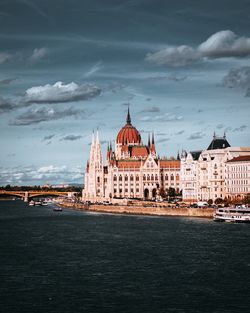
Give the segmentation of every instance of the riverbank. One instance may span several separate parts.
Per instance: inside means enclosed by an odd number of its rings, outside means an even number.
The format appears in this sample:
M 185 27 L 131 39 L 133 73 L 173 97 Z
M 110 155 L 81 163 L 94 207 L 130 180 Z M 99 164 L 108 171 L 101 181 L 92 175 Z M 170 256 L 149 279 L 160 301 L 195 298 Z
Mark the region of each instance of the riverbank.
M 64 207 L 71 208 L 79 210 L 84 210 L 94 212 L 106 213 L 119 214 L 145 215 L 164 216 L 178 216 L 195 217 L 212 218 L 214 213 L 214 208 L 193 208 L 187 207 L 183 208 L 169 207 L 159 207 L 129 206 L 125 206 L 121 205 L 117 206 L 113 205 L 98 205 L 94 204 L 87 206 L 80 203 L 76 203 L 64 202 L 59 205 Z

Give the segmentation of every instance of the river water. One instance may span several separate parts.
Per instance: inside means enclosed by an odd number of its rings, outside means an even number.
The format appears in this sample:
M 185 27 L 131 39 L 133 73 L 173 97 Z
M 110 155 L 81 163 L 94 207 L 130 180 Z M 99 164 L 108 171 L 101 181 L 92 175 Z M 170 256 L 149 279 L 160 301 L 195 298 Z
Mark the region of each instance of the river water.
M 51 207 L 30 207 L 20 201 L 0 201 L 0 311 L 13 313 L 20 312 L 47 312 L 69 313 L 88 312 L 132 313 L 149 312 L 157 313 L 162 312 L 226 312 L 250 312 L 250 247 L 250 224 L 230 224 L 216 223 L 209 219 L 166 217 L 149 217 L 101 214 L 82 212 L 65 209 L 61 212 L 54 212 Z

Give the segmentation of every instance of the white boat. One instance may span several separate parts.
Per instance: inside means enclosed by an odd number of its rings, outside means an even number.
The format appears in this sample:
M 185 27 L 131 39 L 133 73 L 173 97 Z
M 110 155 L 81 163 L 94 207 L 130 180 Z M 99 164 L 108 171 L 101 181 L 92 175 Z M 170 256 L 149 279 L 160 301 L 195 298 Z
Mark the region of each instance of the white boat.
M 41 206 L 42 205 L 42 201 L 35 201 L 34 204 L 36 206 Z
M 60 212 L 58 211 L 62 211 L 62 208 L 57 206 L 53 208 L 53 211 Z
M 29 206 L 34 206 L 35 204 L 35 203 L 32 199 L 29 203 Z
M 250 223 L 250 208 L 245 206 L 239 205 L 241 206 L 230 207 L 218 208 L 215 213 L 214 215 L 214 219 L 215 221 L 230 222 L 239 222 Z

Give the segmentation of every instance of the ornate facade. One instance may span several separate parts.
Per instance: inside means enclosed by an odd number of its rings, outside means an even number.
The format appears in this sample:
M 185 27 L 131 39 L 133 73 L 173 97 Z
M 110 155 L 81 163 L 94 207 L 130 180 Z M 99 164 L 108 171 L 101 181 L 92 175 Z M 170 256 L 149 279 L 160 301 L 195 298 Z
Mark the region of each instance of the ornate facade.
M 221 197 L 223 199 L 228 196 L 228 191 L 227 184 L 230 184 L 227 173 L 227 169 L 231 168 L 229 161 L 236 157 L 250 155 L 250 147 L 231 147 L 227 140 L 225 135 L 222 137 L 214 136 L 212 141 L 206 150 L 186 153 L 182 154 L 181 161 L 181 184 L 183 201 L 195 202 L 200 201 L 207 201 L 210 199 L 214 200 Z
M 89 158 L 85 173 L 85 186 L 83 190 L 83 199 L 92 201 L 107 200 L 114 198 L 128 198 L 151 199 L 156 198 L 159 194 L 159 190 L 162 188 L 167 191 L 170 187 L 175 189 L 178 193 L 180 189 L 180 159 L 171 159 L 161 158 L 157 156 L 155 144 L 154 135 L 149 136 L 147 145 L 143 144 L 141 136 L 137 129 L 132 124 L 129 109 L 128 110 L 127 117 L 125 126 L 119 131 L 116 138 L 114 151 L 110 142 L 108 146 L 105 165 L 103 161 L 98 131 L 96 137 L 93 135 Z

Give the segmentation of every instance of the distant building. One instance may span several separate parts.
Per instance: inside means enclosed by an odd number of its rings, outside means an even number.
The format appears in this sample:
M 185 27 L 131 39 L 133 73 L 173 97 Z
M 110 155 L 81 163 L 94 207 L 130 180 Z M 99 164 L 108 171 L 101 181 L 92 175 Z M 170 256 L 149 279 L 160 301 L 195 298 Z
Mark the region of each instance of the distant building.
M 95 139 L 93 134 L 89 158 L 86 169 L 85 176 L 85 186 L 83 190 L 83 196 L 84 200 L 97 201 L 101 199 L 120 198 L 128 198 L 151 199 L 156 198 L 159 194 L 160 187 L 167 191 L 171 187 L 180 192 L 180 159 L 167 159 L 158 157 L 156 151 L 154 134 L 148 137 L 148 145 L 143 144 L 140 133 L 132 124 L 129 109 L 128 110 L 127 117 L 125 126 L 118 132 L 115 143 L 114 151 L 110 142 L 108 145 L 105 165 L 103 161 L 98 131 Z
M 250 155 L 250 147 L 231 147 L 227 140 L 225 134 L 223 137 L 219 137 L 214 134 L 213 139 L 207 149 L 208 150 L 186 153 L 182 154 L 181 163 L 181 185 L 183 197 L 183 200 L 193 202 L 201 200 L 202 201 L 206 201 L 210 199 L 214 200 L 218 198 L 224 199 L 227 195 L 226 182 L 226 167 L 227 161 L 239 156 Z
M 247 194 L 250 194 L 250 155 L 245 155 L 247 156 L 242 156 L 236 157 L 226 162 L 226 180 L 225 178 L 226 186 L 226 196 L 230 199 L 236 200 L 240 200 L 244 198 Z

